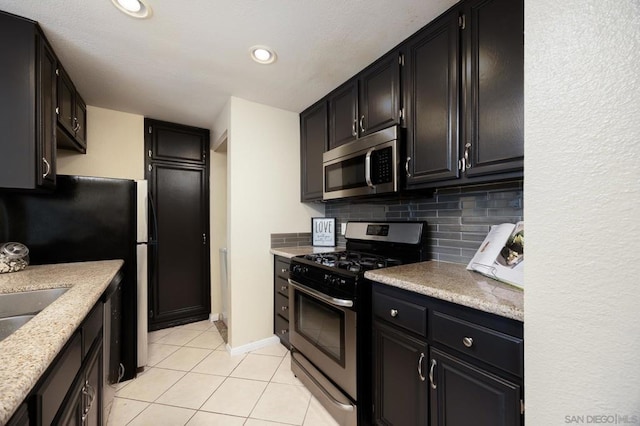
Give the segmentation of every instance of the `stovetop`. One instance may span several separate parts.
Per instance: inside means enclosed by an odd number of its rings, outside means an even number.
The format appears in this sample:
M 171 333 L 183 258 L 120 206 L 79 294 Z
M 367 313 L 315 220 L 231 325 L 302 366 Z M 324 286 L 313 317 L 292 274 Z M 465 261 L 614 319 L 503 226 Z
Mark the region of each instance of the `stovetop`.
M 317 264 L 340 270 L 344 270 L 355 273 L 363 273 L 368 270 L 376 269 L 399 265 L 403 263 L 400 259 L 386 257 L 373 254 L 347 250 L 345 251 L 331 253 L 309 254 L 304 256 L 305 259 Z

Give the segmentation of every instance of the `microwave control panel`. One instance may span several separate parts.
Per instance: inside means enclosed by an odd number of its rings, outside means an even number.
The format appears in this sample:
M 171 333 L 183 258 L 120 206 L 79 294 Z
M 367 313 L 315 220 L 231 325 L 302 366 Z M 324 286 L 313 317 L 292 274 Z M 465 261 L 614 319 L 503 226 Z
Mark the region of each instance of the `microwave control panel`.
M 381 150 L 372 152 L 372 180 L 374 184 L 379 184 L 392 182 L 393 167 L 392 148 L 388 147 Z

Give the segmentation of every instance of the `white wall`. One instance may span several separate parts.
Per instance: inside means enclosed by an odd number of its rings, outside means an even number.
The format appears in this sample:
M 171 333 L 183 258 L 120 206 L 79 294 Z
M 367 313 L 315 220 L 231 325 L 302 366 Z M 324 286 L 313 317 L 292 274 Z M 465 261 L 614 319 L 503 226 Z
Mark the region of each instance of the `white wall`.
M 228 135 L 228 200 L 229 252 L 231 304 L 231 318 L 229 330 L 229 346 L 236 347 L 273 336 L 273 260 L 270 252 L 270 233 L 309 232 L 311 216 L 323 216 L 324 209 L 322 205 L 313 206 L 300 203 L 300 159 L 299 118 L 298 114 L 232 97 L 230 103 L 230 123 Z
M 144 116 L 90 106 L 87 106 L 87 153 L 83 155 L 73 151 L 57 150 L 57 174 L 63 174 L 133 179 L 135 180 L 144 179 Z
M 582 425 L 595 415 L 636 415 L 636 424 L 640 423 L 640 268 L 638 244 L 640 204 L 640 72 L 638 68 L 640 61 L 640 3 L 636 0 L 540 0 L 525 2 L 525 216 L 527 224 L 527 251 L 525 309 L 525 366 L 526 420 L 529 425 L 556 425 L 569 423 L 575 419 L 566 416 L 584 416 Z M 605 423 L 614 424 L 610 416 Z

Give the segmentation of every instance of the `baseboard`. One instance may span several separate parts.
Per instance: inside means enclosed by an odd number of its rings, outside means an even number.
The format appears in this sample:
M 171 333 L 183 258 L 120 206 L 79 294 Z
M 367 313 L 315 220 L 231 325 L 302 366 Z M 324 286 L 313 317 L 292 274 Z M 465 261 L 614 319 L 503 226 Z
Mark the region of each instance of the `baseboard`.
M 211 322 L 219 320 L 220 316 L 220 314 L 218 313 L 210 313 L 209 320 Z
M 280 342 L 280 339 L 275 335 L 258 341 L 253 342 L 240 346 L 232 348 L 227 342 L 226 348 L 230 355 L 237 355 L 242 354 L 268 346 Z

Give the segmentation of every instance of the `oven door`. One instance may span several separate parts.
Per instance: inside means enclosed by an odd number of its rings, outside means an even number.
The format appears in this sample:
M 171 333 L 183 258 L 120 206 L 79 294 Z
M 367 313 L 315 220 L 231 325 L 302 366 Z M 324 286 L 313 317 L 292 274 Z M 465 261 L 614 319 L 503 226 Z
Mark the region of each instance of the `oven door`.
M 348 300 L 336 299 L 327 296 L 296 281 L 290 279 L 289 293 L 290 313 L 290 341 L 291 345 L 332 381 L 351 397 L 355 402 L 357 377 L 356 362 L 356 313 L 350 306 L 354 303 Z

